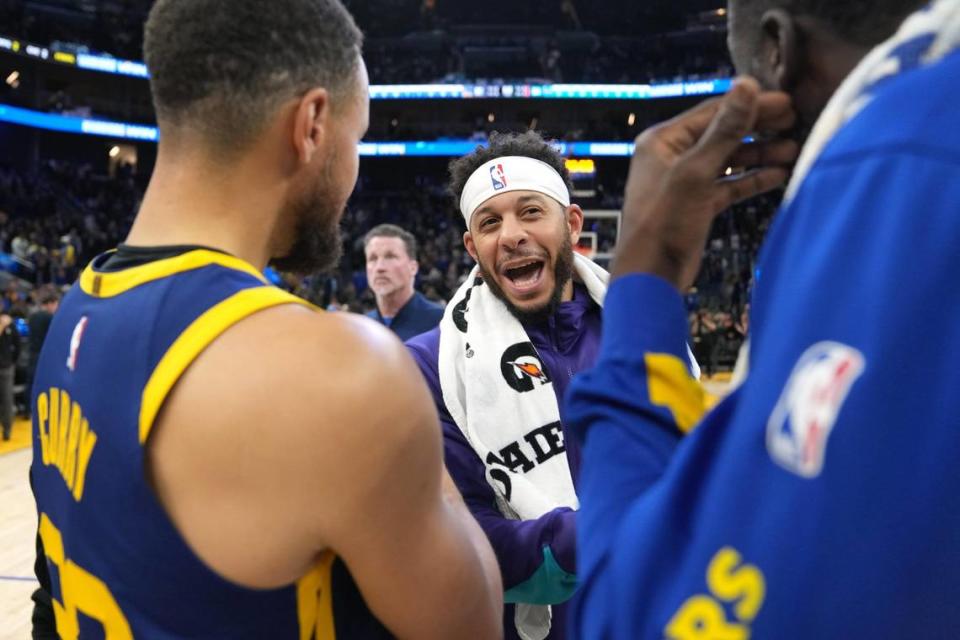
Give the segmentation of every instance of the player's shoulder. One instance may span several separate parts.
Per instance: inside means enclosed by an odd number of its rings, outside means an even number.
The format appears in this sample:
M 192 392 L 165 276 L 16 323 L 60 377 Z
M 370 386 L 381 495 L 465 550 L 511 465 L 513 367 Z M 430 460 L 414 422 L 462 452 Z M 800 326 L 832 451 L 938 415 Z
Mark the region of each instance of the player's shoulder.
M 873 91 L 869 104 L 842 130 L 824 153 L 823 161 L 839 160 L 863 152 L 896 154 L 960 164 L 960 111 L 955 107 L 960 101 L 960 49 L 935 63 L 908 71 L 880 82 Z
M 205 388 L 204 395 L 194 398 L 195 402 L 215 406 L 219 414 L 225 413 L 242 422 L 247 415 L 265 417 L 263 406 L 282 409 L 285 419 L 277 421 L 277 430 L 291 431 L 303 428 L 313 433 L 335 425 L 338 418 L 349 419 L 357 429 L 362 429 L 363 418 L 387 410 L 400 410 L 417 392 L 408 388 L 418 381 L 417 371 L 401 342 L 388 329 L 359 314 L 324 312 L 293 304 L 286 304 L 260 311 L 238 322 L 213 341 L 187 372 L 185 381 L 194 381 Z M 227 385 L 217 383 L 225 377 L 230 378 Z
M 213 341 L 185 372 L 165 405 L 159 429 L 182 450 L 205 451 L 222 449 L 227 441 L 236 455 L 226 457 L 228 468 L 233 458 L 242 457 L 255 467 L 270 460 L 287 459 L 291 478 L 297 478 L 295 471 L 322 466 L 333 470 L 355 455 L 378 456 L 378 451 L 433 435 L 436 414 L 425 385 L 410 356 L 396 336 L 377 323 L 357 314 L 319 312 L 297 305 L 283 305 L 257 312 L 237 323 Z
M 273 334 L 269 325 L 276 323 L 276 335 L 265 348 L 271 353 L 262 354 L 276 365 L 280 375 L 293 387 L 314 387 L 317 394 L 322 392 L 316 388 L 317 382 L 322 380 L 324 395 L 333 394 L 344 404 L 356 397 L 367 403 L 371 393 L 384 393 L 389 387 L 396 387 L 411 367 L 409 356 L 398 338 L 388 329 L 374 320 L 358 314 L 317 312 L 289 305 L 259 319 L 260 327 L 250 326 L 251 333 L 264 329 Z M 303 376 L 304 369 L 314 372 L 313 376 Z
M 303 532 L 291 535 L 313 554 L 316 542 L 328 542 L 331 522 L 336 522 L 345 500 L 386 475 L 397 472 L 422 449 L 440 448 L 435 412 L 414 364 L 398 339 L 382 326 L 357 314 L 319 312 L 301 305 L 286 304 L 259 311 L 236 323 L 212 341 L 176 383 L 150 439 L 151 468 L 157 485 L 166 491 L 168 509 L 187 492 L 237 501 L 238 518 L 257 519 L 257 513 L 273 513 L 279 522 L 296 521 L 303 524 Z

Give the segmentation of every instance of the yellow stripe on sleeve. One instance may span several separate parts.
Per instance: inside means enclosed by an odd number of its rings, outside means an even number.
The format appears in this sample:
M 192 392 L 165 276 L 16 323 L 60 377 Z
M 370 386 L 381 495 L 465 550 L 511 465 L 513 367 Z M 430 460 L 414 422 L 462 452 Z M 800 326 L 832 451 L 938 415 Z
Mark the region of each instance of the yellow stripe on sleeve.
M 670 354 L 651 353 L 644 356 L 647 373 L 648 393 L 651 403 L 664 407 L 670 411 L 679 430 L 687 434 L 700 420 L 706 411 L 707 405 L 706 395 L 700 383 L 691 376 L 686 362 Z
M 145 443 L 158 413 L 169 392 L 186 369 L 208 345 L 231 326 L 258 311 L 284 304 L 296 304 L 311 306 L 308 302 L 272 286 L 265 286 L 242 290 L 209 309 L 195 320 L 176 340 L 166 352 L 152 373 L 143 391 L 139 421 L 139 440 L 141 444 Z

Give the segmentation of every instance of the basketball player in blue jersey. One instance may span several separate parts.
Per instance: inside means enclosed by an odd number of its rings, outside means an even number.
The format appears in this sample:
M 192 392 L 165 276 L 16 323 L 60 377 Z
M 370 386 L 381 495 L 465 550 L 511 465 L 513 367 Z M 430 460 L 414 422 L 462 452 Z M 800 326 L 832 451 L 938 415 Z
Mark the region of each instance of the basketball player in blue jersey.
M 361 316 L 322 313 L 266 283 L 261 273 L 271 259 L 281 269 L 307 272 L 334 264 L 338 255 L 338 222 L 358 173 L 358 144 L 368 125 L 368 88 L 358 29 L 338 0 L 157 0 L 145 28 L 145 53 L 161 136 L 156 170 L 126 244 L 93 260 L 61 304 L 40 358 L 33 394 L 34 461 L 31 472 L 57 630 L 61 638 L 316 638 L 497 638 L 500 634 L 502 592 L 498 566 L 487 541 L 442 470 L 441 435 L 430 395 L 401 343 L 386 329 Z
M 957 428 L 960 344 L 956 328 L 935 322 L 960 312 L 955 266 L 960 232 L 960 1 L 938 0 L 922 8 L 916 0 L 825 2 L 818 0 L 732 0 L 728 3 L 731 51 L 738 69 L 791 96 L 804 146 L 761 256 L 751 312 L 749 372 L 743 384 L 703 419 L 702 397 L 682 367 L 685 315 L 681 294 L 697 271 L 710 222 L 727 204 L 785 180 L 790 141 L 752 149 L 741 144 L 745 134 L 790 126 L 785 93 L 761 93 L 757 81 L 745 80 L 732 93 L 641 135 L 628 182 L 622 241 L 605 307 L 603 344 L 597 366 L 573 384 L 567 408 L 585 441 L 580 489 L 579 570 L 583 583 L 575 598 L 572 624 L 583 638 L 747 639 L 944 639 L 960 637 L 960 433 Z M 761 167 L 732 181 L 716 181 L 727 166 Z M 652 318 L 645 309 L 674 309 Z M 693 430 L 678 446 L 679 432 Z

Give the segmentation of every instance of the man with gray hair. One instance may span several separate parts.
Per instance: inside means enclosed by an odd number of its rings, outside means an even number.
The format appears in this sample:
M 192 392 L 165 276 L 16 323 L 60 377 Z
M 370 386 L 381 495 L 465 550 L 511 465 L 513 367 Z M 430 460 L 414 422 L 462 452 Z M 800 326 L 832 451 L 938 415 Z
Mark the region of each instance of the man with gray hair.
M 416 238 L 409 232 L 396 225 L 382 224 L 369 231 L 364 238 L 364 245 L 368 285 L 375 295 L 377 307 L 366 315 L 388 327 L 403 341 L 430 330 L 438 325 L 443 315 L 443 307 L 431 301 L 413 288 L 419 268 Z

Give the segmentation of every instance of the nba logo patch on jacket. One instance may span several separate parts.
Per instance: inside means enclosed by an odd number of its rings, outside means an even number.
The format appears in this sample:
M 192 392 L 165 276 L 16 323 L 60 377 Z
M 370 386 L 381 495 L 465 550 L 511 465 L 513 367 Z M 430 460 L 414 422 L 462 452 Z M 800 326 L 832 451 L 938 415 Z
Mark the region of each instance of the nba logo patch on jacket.
M 767 448 L 775 463 L 802 477 L 814 478 L 821 472 L 830 435 L 852 385 L 863 372 L 865 360 L 861 352 L 854 348 L 835 342 L 820 342 L 807 349 L 797 362 L 773 411 L 767 425 Z

